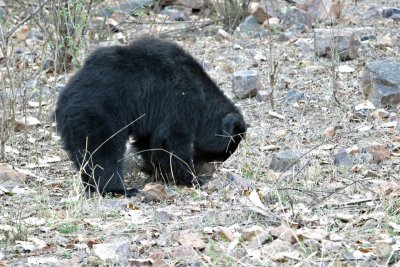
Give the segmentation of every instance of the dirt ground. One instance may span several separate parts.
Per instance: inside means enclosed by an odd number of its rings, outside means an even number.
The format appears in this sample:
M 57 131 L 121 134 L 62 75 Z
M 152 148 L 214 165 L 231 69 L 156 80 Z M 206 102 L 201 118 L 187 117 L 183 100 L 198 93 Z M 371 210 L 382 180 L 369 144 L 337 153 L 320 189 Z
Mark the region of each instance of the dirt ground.
M 160 192 L 166 196 L 163 201 L 148 201 L 141 196 L 130 198 L 86 198 L 82 192 L 76 172 L 63 149 L 49 115 L 54 103 L 54 73 L 43 73 L 34 89 L 45 94 L 42 116 L 38 119 L 40 123 L 13 133 L 6 145 L 6 163 L 28 175 L 22 179 L 14 177 L 12 190 L 0 194 L 0 266 L 170 266 L 369 266 L 398 265 L 400 241 L 399 181 L 400 163 L 400 130 L 398 125 L 386 127 L 387 119 L 369 115 L 355 121 L 355 107 L 365 101 L 361 86 L 364 67 L 369 62 L 385 58 L 400 58 L 400 23 L 392 20 L 380 18 L 361 19 L 368 6 L 373 4 L 383 7 L 400 7 L 398 0 L 358 1 L 345 1 L 342 18 L 335 27 L 321 23 L 316 26 L 339 32 L 346 28 L 364 28 L 362 35 L 375 35 L 377 40 L 362 42 L 356 59 L 342 62 L 316 57 L 313 50 L 313 30 L 295 31 L 289 41 L 278 42 L 279 31 L 263 38 L 233 34 L 229 40 L 218 41 L 214 31 L 219 25 L 213 25 L 172 38 L 202 62 L 209 74 L 242 111 L 246 120 L 250 125 L 246 139 L 232 156 L 218 168 L 208 183 L 200 189 L 164 185 Z M 257 70 L 264 88 L 270 91 L 269 80 L 271 59 L 279 62 L 276 78 L 275 99 L 276 107 L 272 110 L 270 103 L 260 101 L 255 98 L 236 99 L 232 91 L 232 72 L 245 69 Z M 287 148 L 302 154 L 301 158 L 290 170 L 283 173 L 271 171 L 270 164 L 274 154 Z M 128 241 L 128 261 L 101 260 L 102 254 L 95 249 L 98 245 L 112 244 Z M 170 31 L 179 27 L 174 24 L 149 28 L 144 25 L 124 28 L 122 32 L 124 41 L 147 31 Z M 363 148 L 378 146 L 390 153 L 381 160 L 367 160 L 363 155 Z M 348 66 L 351 72 L 337 72 L 337 95 L 340 105 L 332 99 L 332 64 Z M 288 89 L 297 89 L 305 94 L 305 99 L 295 104 L 284 104 Z M 352 163 L 348 165 L 334 165 L 334 159 L 342 149 L 349 151 Z M 144 174 L 135 174 L 126 182 L 143 186 L 148 180 Z M 38 117 L 37 99 L 32 98 L 26 111 L 28 115 Z M 400 109 L 391 106 L 385 110 L 400 123 Z M 379 45 L 380 41 L 388 36 L 393 40 L 392 45 Z M 64 84 L 72 72 L 65 76 L 58 77 L 56 83 Z M 119 41 L 111 35 L 102 45 Z M 327 137 L 324 132 L 332 126 L 335 134 Z M 85 51 L 89 51 L 98 45 L 90 42 Z M 29 65 L 26 73 L 34 72 L 35 68 Z

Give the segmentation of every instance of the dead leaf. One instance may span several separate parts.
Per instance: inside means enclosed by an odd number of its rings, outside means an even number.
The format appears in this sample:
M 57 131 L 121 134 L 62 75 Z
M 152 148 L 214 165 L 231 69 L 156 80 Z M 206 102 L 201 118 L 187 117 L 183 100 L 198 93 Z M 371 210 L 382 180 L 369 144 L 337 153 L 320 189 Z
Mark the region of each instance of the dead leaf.
M 254 190 L 250 193 L 249 198 L 252 204 L 259 208 L 263 209 L 267 209 L 266 208 L 262 202 L 258 193 L 256 190 Z
M 145 202 L 156 202 L 165 201 L 168 197 L 165 190 L 165 186 L 161 184 L 157 183 L 149 183 L 145 185 L 145 187 L 139 192 L 141 192 L 143 196 L 142 201 Z

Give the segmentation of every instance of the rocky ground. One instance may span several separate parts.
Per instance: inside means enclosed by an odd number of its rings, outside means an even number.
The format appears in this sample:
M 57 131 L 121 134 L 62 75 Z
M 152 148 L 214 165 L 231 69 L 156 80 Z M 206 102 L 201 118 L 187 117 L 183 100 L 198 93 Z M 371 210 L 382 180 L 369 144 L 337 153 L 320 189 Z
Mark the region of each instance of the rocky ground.
M 65 75 L 39 71 L 51 52 L 43 29 L 39 28 L 43 14 L 17 28 L 1 61 L 3 87 L 0 92 L 4 98 L 12 84 L 7 73 L 11 71 L 15 80 L 16 126 L 5 146 L 5 159 L 0 165 L 0 266 L 206 266 L 355 266 L 400 265 L 400 213 L 399 209 L 400 135 L 398 123 L 400 119 L 399 93 L 400 89 L 400 6 L 397 0 L 344 1 L 342 8 L 331 6 L 330 13 L 341 17 L 333 20 L 325 18 L 326 12 L 310 4 L 314 1 L 296 1 L 298 9 L 284 1 L 266 1 L 276 4 L 263 23 L 262 12 L 254 4 L 252 11 L 257 16 L 248 18 L 235 32 L 221 31 L 222 25 L 212 21 L 213 16 L 196 7 L 182 9 L 182 5 L 158 16 L 148 9 L 140 9 L 133 17 L 117 11 L 107 20 L 101 12 L 90 20 L 86 41 L 76 59 L 79 63 L 96 46 L 126 42 L 143 33 L 153 34 L 176 41 L 195 56 L 221 88 L 242 110 L 249 127 L 246 141 L 213 175 L 212 179 L 201 189 L 188 188 L 152 183 L 148 177 L 129 168 L 128 183 L 140 185 L 143 190 L 139 196 L 130 199 L 118 198 L 84 197 L 76 173 L 61 147 L 52 120 L 48 118 L 54 105 L 57 90 L 63 86 L 72 72 Z M 23 7 L 1 2 L 6 19 L 3 27 L 7 33 L 38 6 L 27 6 L 25 12 L 16 12 Z M 94 9 L 104 11 L 106 7 L 118 7 L 118 1 L 106 1 Z M 98 25 L 101 20 L 109 31 L 101 38 Z M 12 64 L 7 64 L 5 53 L 19 56 Z M 379 93 L 379 89 L 393 93 L 385 98 Z M 127 166 L 133 165 L 131 157 L 126 158 Z M 333 49 L 337 40 L 341 49 Z M 271 87 L 271 76 L 277 82 Z M 273 87 L 273 109 L 270 100 Z

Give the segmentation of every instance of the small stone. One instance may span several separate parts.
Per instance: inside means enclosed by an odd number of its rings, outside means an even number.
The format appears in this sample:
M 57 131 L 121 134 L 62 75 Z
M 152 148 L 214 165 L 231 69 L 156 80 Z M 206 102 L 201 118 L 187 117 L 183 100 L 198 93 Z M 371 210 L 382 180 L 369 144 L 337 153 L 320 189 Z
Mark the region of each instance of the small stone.
M 343 249 L 343 244 L 340 242 L 336 242 L 328 240 L 322 240 L 322 246 L 321 250 L 324 252 L 333 253 L 338 252 Z
M 96 244 L 93 245 L 93 253 L 103 261 L 109 261 L 112 263 L 127 263 L 130 256 L 131 256 L 130 243 L 130 242 L 126 240 L 127 241 L 121 241 L 112 243 Z
M 341 61 L 349 60 L 354 59 L 358 56 L 358 48 L 360 44 L 352 31 L 350 30 L 340 32 L 340 34 L 333 34 L 330 30 L 324 29 L 316 29 L 314 32 L 314 49 L 317 56 L 322 57 L 326 57 L 330 58 L 338 56 Z
M 261 90 L 257 91 L 256 99 L 261 102 L 265 102 L 270 101 L 270 92 L 266 90 Z
M 172 215 L 169 213 L 167 211 L 158 209 L 154 213 L 154 219 L 156 222 L 167 223 L 172 219 Z
M 26 180 L 26 175 L 23 174 L 14 170 L 12 166 L 8 164 L 4 163 L 0 163 L 0 183 L 8 182 L 10 181 L 20 184 L 24 183 Z
M 183 231 L 179 233 L 178 233 L 173 236 L 174 239 L 179 242 L 182 246 L 187 247 L 200 249 L 204 249 L 205 248 L 205 244 L 203 240 L 200 237 L 200 235 L 194 232 L 188 231 Z
M 368 35 L 364 35 L 360 37 L 360 41 L 362 42 L 371 41 L 369 42 L 373 41 L 376 41 L 377 39 L 378 38 L 374 35 L 370 34 Z
M 390 7 L 388 8 L 384 8 L 382 14 L 384 18 L 389 18 L 395 20 L 400 20 L 400 8 Z
M 331 127 L 328 127 L 324 130 L 323 135 L 327 138 L 331 138 L 335 136 L 336 132 L 336 131 L 335 127 L 329 126 Z
M 263 233 L 265 232 L 263 228 L 260 226 L 257 225 L 244 229 L 241 235 L 240 239 L 243 241 L 247 241 L 251 240 L 251 239 L 259 234 Z
M 216 38 L 218 41 L 229 40 L 231 39 L 231 35 L 229 33 L 222 29 L 218 29 L 218 31 L 216 35 Z
M 217 233 L 217 235 L 218 235 L 230 242 L 231 242 L 235 239 L 234 238 L 232 231 L 229 228 L 223 227 L 221 227 Z
M 334 165 L 338 166 L 342 165 L 346 165 L 349 166 L 353 164 L 352 160 L 349 156 L 345 149 L 344 148 L 340 148 L 335 156 L 334 161 Z
M 371 5 L 367 10 L 362 16 L 363 21 L 364 20 L 366 20 L 382 17 L 383 13 L 383 9 L 377 5 Z
M 306 100 L 305 99 L 305 94 L 302 92 L 296 89 L 290 89 L 287 94 L 286 98 L 285 99 L 285 103 L 286 105 L 296 103 L 300 101 Z
M 351 73 L 355 71 L 355 69 L 354 68 L 347 65 L 340 65 L 337 70 L 340 73 Z
M 365 101 L 355 106 L 355 110 L 357 111 L 364 110 L 374 110 L 375 108 L 374 104 L 369 101 Z
M 279 138 L 280 138 L 286 135 L 286 130 L 282 129 L 281 130 L 277 130 L 275 133 L 275 136 Z
M 259 23 L 264 23 L 269 17 L 266 10 L 265 6 L 259 3 L 253 3 L 249 6 L 250 12 L 255 18 L 256 18 Z
M 338 18 L 340 16 L 342 7 L 342 3 L 339 1 L 331 1 L 333 0 L 326 1 L 314 0 L 310 0 L 298 5 L 301 8 L 307 11 L 312 17 L 318 21 L 324 20 L 328 17 Z
M 398 121 L 398 117 L 397 113 L 391 112 L 390 114 L 389 112 L 388 120 L 389 122 L 393 122 Z
M 284 150 L 279 152 L 275 154 L 274 155 L 272 159 L 271 163 L 269 167 L 271 169 L 278 172 L 284 172 L 288 170 L 298 161 L 301 156 L 301 153 L 294 151 L 290 149 L 286 149 Z
M 258 91 L 262 89 L 262 85 L 260 81 L 258 76 L 258 72 L 255 70 L 240 70 L 242 71 L 238 71 L 233 74 L 233 91 L 238 98 L 243 98 L 252 97 L 256 96 L 257 92 Z
M 391 36 L 390 35 L 386 35 L 382 37 L 376 42 L 376 46 L 379 48 L 392 47 L 394 46 L 394 42 Z
M 252 15 L 245 17 L 244 21 L 239 24 L 238 29 L 240 32 L 245 33 L 256 33 L 262 31 L 263 29 L 260 23 L 255 16 Z
M 389 116 L 389 112 L 384 109 L 379 109 L 375 110 L 375 111 L 371 113 L 371 117 L 375 119 L 381 118 L 379 119 L 388 118 Z
M 286 14 L 282 16 L 283 22 L 286 25 L 293 25 L 296 30 L 302 29 L 301 30 L 305 27 L 311 27 L 315 20 L 314 19 L 307 11 L 294 7 L 292 7 L 287 10 Z
M 364 75 L 363 75 L 361 88 L 362 88 L 364 93 L 367 97 L 376 107 L 388 106 L 395 106 L 400 103 L 400 60 L 392 59 L 383 59 L 369 63 L 365 66 Z

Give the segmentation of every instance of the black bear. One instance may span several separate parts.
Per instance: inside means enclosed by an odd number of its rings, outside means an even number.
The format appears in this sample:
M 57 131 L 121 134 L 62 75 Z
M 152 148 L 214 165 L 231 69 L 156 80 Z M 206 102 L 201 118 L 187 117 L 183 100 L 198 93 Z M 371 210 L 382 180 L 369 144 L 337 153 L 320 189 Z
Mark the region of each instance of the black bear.
M 102 194 L 115 193 L 131 196 L 138 192 L 135 188 L 127 189 L 124 184 L 122 174 L 123 157 L 127 141 L 131 135 L 134 139 L 137 150 L 142 152 L 144 164 L 143 169 L 148 172 L 155 168 L 174 180 L 177 184 L 188 185 L 195 183 L 203 184 L 203 177 L 196 176 L 195 166 L 207 162 L 226 160 L 236 149 L 246 131 L 246 125 L 240 111 L 223 93 L 211 79 L 196 60 L 176 44 L 147 36 L 140 38 L 126 46 L 114 46 L 98 48 L 87 58 L 82 67 L 70 80 L 59 96 L 56 106 L 56 119 L 58 130 L 65 149 L 77 168 L 81 170 L 81 178 L 87 190 L 96 190 Z

